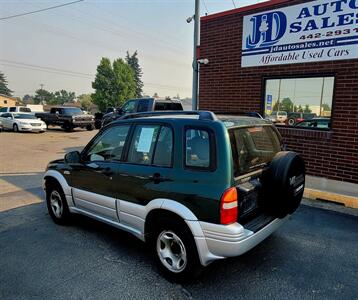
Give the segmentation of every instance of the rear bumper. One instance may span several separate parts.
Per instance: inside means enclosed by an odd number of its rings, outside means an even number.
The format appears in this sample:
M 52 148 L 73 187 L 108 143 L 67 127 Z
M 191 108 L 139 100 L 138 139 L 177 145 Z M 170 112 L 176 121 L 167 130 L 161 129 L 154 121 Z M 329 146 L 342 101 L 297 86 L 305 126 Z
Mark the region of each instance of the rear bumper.
M 250 250 L 270 235 L 282 225 L 289 217 L 289 215 L 283 219 L 276 219 L 257 232 L 253 232 L 244 228 L 241 224 L 236 223 L 229 225 L 222 225 L 203 222 L 198 222 L 202 230 L 203 236 L 194 236 L 195 239 L 199 255 L 202 265 L 206 266 L 212 261 L 228 257 L 233 257 L 241 255 Z

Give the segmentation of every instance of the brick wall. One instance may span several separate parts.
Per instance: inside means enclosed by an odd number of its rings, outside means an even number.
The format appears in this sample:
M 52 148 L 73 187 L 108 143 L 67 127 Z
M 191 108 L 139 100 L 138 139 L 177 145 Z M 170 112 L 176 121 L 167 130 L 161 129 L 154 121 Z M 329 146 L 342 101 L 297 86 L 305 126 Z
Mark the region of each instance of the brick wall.
M 274 76 L 331 75 L 335 76 L 335 92 L 333 101 L 332 122 L 332 132 L 320 132 L 287 128 L 279 129 L 289 149 L 301 153 L 306 161 L 309 174 L 333 179 L 358 183 L 358 59 L 286 65 L 257 67 L 241 68 L 242 20 L 243 15 L 301 3 L 306 1 L 293 0 L 266 8 L 232 14 L 215 18 L 204 18 L 201 22 L 201 57 L 209 59 L 210 63 L 201 67 L 200 72 L 200 78 L 199 105 L 200 109 L 224 112 L 247 111 L 262 111 L 263 96 L 262 95 L 264 78 Z

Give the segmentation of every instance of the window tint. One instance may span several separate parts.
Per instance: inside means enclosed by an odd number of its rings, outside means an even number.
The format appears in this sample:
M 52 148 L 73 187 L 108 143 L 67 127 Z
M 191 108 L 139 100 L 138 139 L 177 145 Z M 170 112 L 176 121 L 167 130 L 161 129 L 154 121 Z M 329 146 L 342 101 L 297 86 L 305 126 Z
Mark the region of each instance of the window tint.
M 7 112 L 7 108 L 5 106 L 4 108 L 0 108 L 0 112 Z
M 262 127 L 259 126 L 255 127 L 232 129 L 229 131 L 234 165 L 234 172 L 235 176 L 239 176 L 250 171 L 254 170 L 271 161 L 274 156 L 281 150 L 280 140 L 274 131 L 271 127 Z
M 331 118 L 332 112 L 332 105 L 334 85 L 334 77 L 310 77 L 308 78 L 298 78 L 270 79 L 266 80 L 266 86 L 264 103 L 265 111 L 265 117 L 270 119 L 276 124 L 294 126 L 299 122 L 304 120 L 304 121 L 319 117 L 324 118 Z
M 91 147 L 87 153 L 85 160 L 89 161 L 96 161 L 115 160 L 120 161 L 126 139 L 129 131 L 130 125 L 124 125 L 112 127 L 108 129 L 100 136 L 98 138 Z
M 137 112 L 144 112 L 148 111 L 149 101 L 150 100 L 139 100 L 137 108 Z
M 206 130 L 188 129 L 186 132 L 186 166 L 195 167 L 208 168 L 210 165 L 210 143 L 209 134 Z
M 171 102 L 162 102 L 156 101 L 154 109 L 156 111 L 174 110 L 183 110 L 181 103 Z
M 159 166 L 163 166 L 170 167 L 171 165 L 172 160 L 173 144 L 173 135 L 172 131 L 169 127 L 163 126 L 160 131 L 160 132 L 155 150 L 153 164 Z
M 26 107 L 20 107 L 19 110 L 21 112 L 31 112 L 31 109 Z
M 143 164 L 147 165 L 151 164 L 155 146 L 155 144 L 160 127 L 159 125 L 137 125 L 135 129 L 131 145 L 129 150 L 128 157 L 128 162 L 139 164 Z
M 78 115 L 83 114 L 83 111 L 79 108 L 63 108 L 63 114 L 70 115 Z
M 9 112 L 16 112 L 16 107 L 10 107 Z
M 133 100 L 126 102 L 122 107 L 122 111 L 125 113 L 134 113 L 135 111 L 136 101 L 134 100 Z

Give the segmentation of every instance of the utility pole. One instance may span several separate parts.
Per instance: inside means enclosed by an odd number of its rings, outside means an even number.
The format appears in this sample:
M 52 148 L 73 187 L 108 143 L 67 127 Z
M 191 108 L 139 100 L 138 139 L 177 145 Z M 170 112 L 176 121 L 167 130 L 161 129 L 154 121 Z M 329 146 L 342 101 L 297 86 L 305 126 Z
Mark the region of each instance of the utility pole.
M 192 66 L 193 70 L 193 74 L 192 95 L 192 110 L 197 110 L 198 108 L 198 68 L 197 53 L 197 49 L 199 41 L 200 11 L 200 0 L 195 0 L 195 5 L 194 26 L 194 34 L 193 61 Z
M 43 94 L 41 94 L 40 99 L 41 97 L 41 104 L 43 104 Z M 44 84 L 40 84 L 41 89 L 40 89 L 42 93 L 43 90 L 43 88 Z

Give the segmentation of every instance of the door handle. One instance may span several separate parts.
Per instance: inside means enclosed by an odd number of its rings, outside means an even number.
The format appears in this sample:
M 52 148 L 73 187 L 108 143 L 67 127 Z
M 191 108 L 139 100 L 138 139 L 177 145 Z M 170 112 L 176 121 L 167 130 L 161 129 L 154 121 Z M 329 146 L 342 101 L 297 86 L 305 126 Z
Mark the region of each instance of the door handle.
M 158 183 L 166 181 L 165 178 L 162 177 L 160 173 L 154 173 L 151 177 L 150 175 L 150 180 L 154 182 L 154 184 L 160 184 Z
M 107 176 L 111 176 L 114 175 L 114 171 L 113 173 L 112 169 L 108 168 L 106 168 L 102 170 L 101 173 Z

